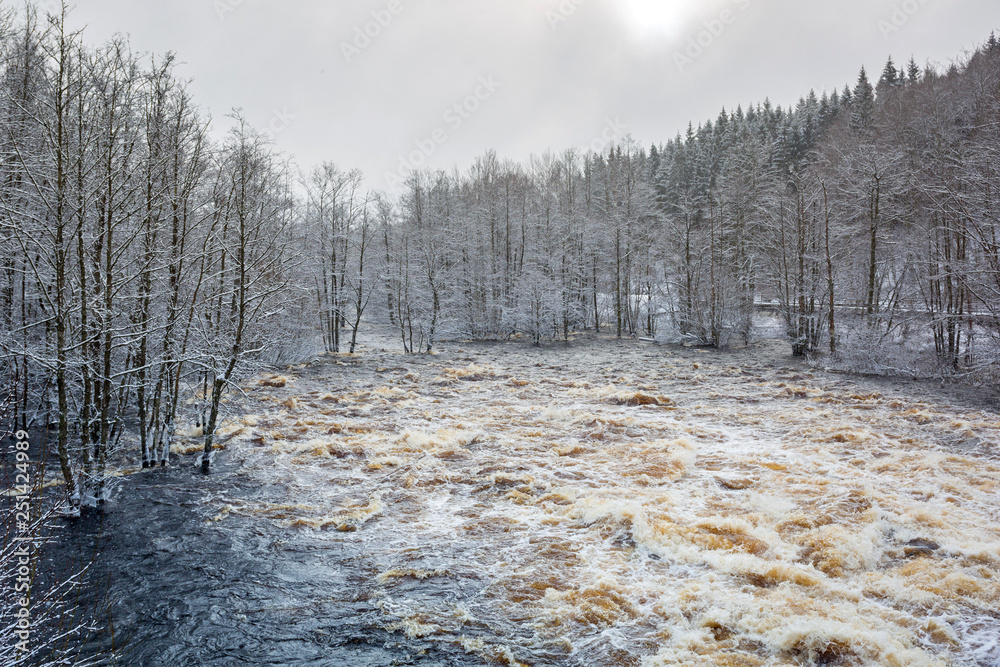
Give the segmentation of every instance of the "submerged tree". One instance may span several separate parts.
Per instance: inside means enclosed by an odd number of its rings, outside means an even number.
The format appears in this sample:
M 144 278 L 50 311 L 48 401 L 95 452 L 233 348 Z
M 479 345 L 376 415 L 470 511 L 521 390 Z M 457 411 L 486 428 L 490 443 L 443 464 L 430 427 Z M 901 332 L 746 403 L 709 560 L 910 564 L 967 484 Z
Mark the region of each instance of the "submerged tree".
M 213 194 L 213 228 L 208 235 L 216 240 L 208 249 L 210 291 L 206 296 L 211 307 L 204 312 L 197 327 L 201 336 L 201 354 L 198 363 L 203 369 L 209 390 L 202 471 L 208 472 L 223 394 L 248 356 L 260 352 L 272 334 L 267 324 L 278 314 L 278 298 L 286 284 L 287 245 L 292 201 L 284 171 L 261 134 L 254 131 L 237 114 L 236 125 L 218 156 Z

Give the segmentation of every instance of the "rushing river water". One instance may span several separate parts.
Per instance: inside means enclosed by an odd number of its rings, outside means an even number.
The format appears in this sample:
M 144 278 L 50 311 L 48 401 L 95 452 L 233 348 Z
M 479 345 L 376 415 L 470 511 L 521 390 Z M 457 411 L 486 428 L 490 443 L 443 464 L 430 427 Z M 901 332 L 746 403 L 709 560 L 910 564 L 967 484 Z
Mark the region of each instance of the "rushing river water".
M 586 339 L 567 345 L 452 345 L 436 356 L 405 356 L 377 348 L 353 357 L 331 357 L 247 384 L 243 415 L 230 420 L 221 431 L 228 440 L 212 476 L 197 476 L 191 457 L 179 467 L 132 476 L 122 498 L 138 498 L 138 505 L 115 508 L 105 520 L 105 571 L 115 571 L 116 631 L 129 637 L 129 664 L 144 665 L 611 665 L 777 666 L 781 665 L 1000 666 L 1000 420 L 995 412 L 910 383 L 877 383 L 791 366 L 773 342 L 732 354 Z

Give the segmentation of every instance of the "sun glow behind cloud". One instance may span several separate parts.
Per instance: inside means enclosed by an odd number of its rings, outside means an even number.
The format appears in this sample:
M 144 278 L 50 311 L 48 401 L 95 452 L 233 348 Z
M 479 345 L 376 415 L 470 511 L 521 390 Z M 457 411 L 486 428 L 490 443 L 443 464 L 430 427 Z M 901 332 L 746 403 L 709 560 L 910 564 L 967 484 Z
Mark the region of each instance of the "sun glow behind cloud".
M 675 37 L 682 29 L 694 10 L 697 3 L 693 0 L 616 0 L 615 4 L 619 6 L 625 23 L 634 33 L 643 38 L 652 38 Z

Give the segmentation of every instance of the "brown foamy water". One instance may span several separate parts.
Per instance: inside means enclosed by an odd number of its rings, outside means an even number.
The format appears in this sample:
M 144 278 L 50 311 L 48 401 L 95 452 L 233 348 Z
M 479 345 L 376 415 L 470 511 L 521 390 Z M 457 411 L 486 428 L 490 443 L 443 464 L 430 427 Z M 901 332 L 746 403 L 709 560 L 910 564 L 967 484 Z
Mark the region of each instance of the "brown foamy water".
M 412 638 L 461 646 L 473 662 L 516 665 L 896 665 L 901 666 L 1000 665 L 1000 419 L 992 412 L 954 405 L 939 397 L 907 398 L 904 385 L 880 389 L 856 379 L 757 361 L 774 353 L 711 354 L 602 340 L 536 350 L 521 345 L 457 346 L 437 357 L 411 357 L 374 349 L 260 379 L 249 386 L 251 415 L 229 424 L 230 450 L 253 476 L 284 483 L 288 496 L 258 507 L 218 499 L 215 521 L 237 513 L 313 534 L 318 545 L 357 542 L 376 555 L 370 590 L 388 628 Z

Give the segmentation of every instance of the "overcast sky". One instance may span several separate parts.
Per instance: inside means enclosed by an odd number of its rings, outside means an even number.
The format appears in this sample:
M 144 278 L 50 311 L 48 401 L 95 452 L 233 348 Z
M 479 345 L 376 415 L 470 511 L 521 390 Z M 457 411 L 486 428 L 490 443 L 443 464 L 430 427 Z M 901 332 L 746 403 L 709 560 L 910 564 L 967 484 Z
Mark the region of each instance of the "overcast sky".
M 328 160 L 364 172 L 371 187 L 386 189 L 386 173 L 400 172 L 402 163 L 465 169 L 487 149 L 518 160 L 544 151 L 589 146 L 625 131 L 644 144 L 667 140 L 693 122 L 715 118 L 720 110 L 769 98 L 776 104 L 789 105 L 812 89 L 841 89 L 866 64 L 876 78 L 888 56 L 944 65 L 987 39 L 992 28 L 1000 29 L 1000 3 L 995 0 L 322 0 L 80 0 L 71 17 L 93 44 L 118 33 L 129 33 L 134 51 L 157 53 L 175 51 L 199 104 L 213 115 L 219 135 L 227 128 L 225 114 L 239 106 L 254 126 L 274 129 L 276 144 L 304 169 Z

